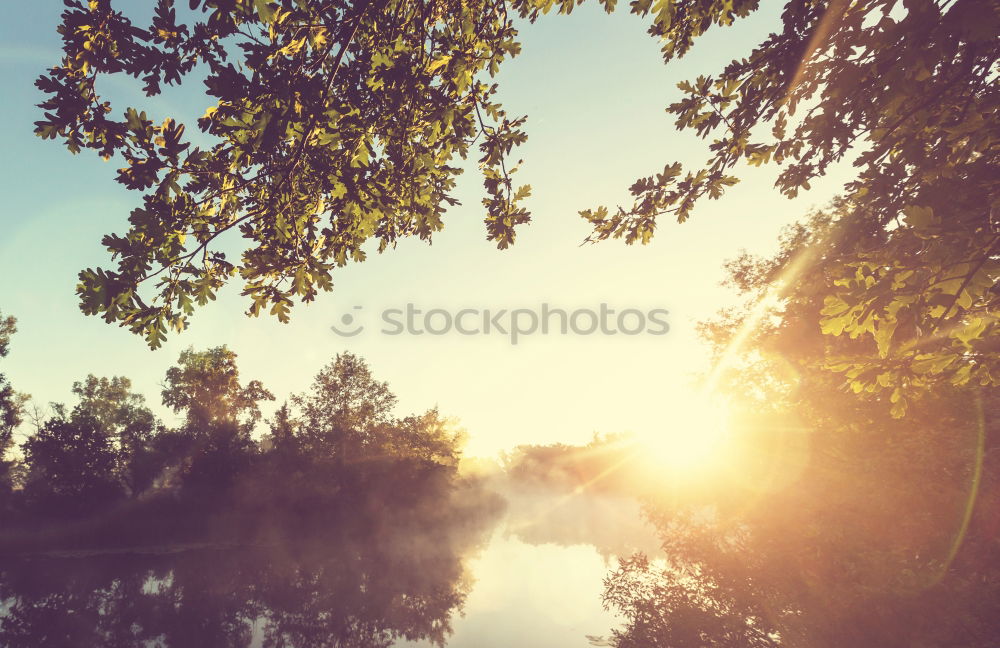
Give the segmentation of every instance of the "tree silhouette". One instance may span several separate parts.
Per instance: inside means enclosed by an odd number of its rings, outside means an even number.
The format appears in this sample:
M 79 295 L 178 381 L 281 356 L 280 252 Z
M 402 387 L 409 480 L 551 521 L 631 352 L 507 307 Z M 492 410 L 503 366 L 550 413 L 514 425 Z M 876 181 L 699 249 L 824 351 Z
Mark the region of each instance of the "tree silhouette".
M 0 532 L 0 544 L 18 552 L 35 543 L 35 548 L 145 545 L 152 542 L 203 542 L 221 528 L 226 541 L 257 532 L 254 516 L 286 512 L 300 525 L 315 517 L 324 520 L 332 502 L 345 497 L 402 503 L 418 498 L 419 492 L 392 493 L 388 486 L 404 478 L 441 487 L 455 478 L 465 433 L 435 409 L 398 419 L 392 412 L 396 399 L 386 384 L 375 379 L 364 360 L 349 354 L 340 355 L 319 372 L 311 390 L 279 408 L 270 423 L 270 431 L 259 440 L 254 431 L 260 417 L 259 401 L 274 397 L 257 381 L 241 382 L 234 352 L 222 347 L 202 351 L 186 350 L 166 375 L 163 403 L 184 416 L 180 424 L 170 428 L 157 420 L 125 377 L 99 378 L 92 375 L 72 387 L 79 400 L 71 409 L 61 405 L 23 445 L 25 473 L 23 488 L 10 494 L 13 514 L 6 539 Z
M 0 512 L 3 512 L 9 503 L 12 487 L 12 475 L 13 465 L 8 459 L 7 454 L 13 443 L 13 432 L 20 425 L 23 415 L 23 406 L 27 397 L 16 392 L 3 373 L 0 373 Z M 16 331 L 16 319 L 11 316 L 4 317 L 0 311 L 0 358 L 6 357 L 9 352 L 10 339 Z
M 159 425 L 151 410 L 146 406 L 144 397 L 131 391 L 131 382 L 125 377 L 100 378 L 90 375 L 84 381 L 75 383 L 72 390 L 79 399 L 71 414 L 71 419 L 91 418 L 111 443 L 115 456 L 115 473 L 118 480 L 129 492 L 135 492 L 141 486 L 149 486 L 143 477 L 146 450 Z
M 135 648 L 154 642 L 164 647 L 322 646 L 387 647 L 399 639 L 424 640 L 441 646 L 451 631 L 451 618 L 460 611 L 470 586 L 461 558 L 483 543 L 498 510 L 493 497 L 469 484 L 460 485 L 453 473 L 440 467 L 433 476 L 399 465 L 380 471 L 371 488 L 339 493 L 326 499 L 324 513 L 301 517 L 284 509 L 227 511 L 228 520 L 244 517 L 243 537 L 215 538 L 198 546 L 179 545 L 172 551 L 160 544 L 119 553 L 112 549 L 73 555 L 0 558 L 0 598 L 9 604 L 0 618 L 0 644 L 13 648 L 44 648 L 71 645 Z M 350 468 L 358 473 L 372 469 L 368 465 Z
M 110 436 L 97 419 L 85 412 L 66 418 L 58 415 L 49 421 L 24 443 L 25 460 L 28 470 L 23 494 L 32 507 L 43 508 L 62 515 L 91 512 L 94 507 L 115 499 L 123 494 L 116 472 L 117 465 L 115 448 Z
M 312 453 L 338 455 L 343 458 L 363 453 L 376 444 L 380 431 L 392 421 L 392 412 L 397 400 L 386 384 L 375 380 L 363 360 L 349 353 L 339 355 L 318 373 L 308 392 L 292 399 L 301 412 L 302 422 L 300 428 Z
M 61 405 L 23 445 L 27 475 L 0 532 L 0 645 L 16 648 L 85 645 L 108 647 L 330 646 L 387 648 L 402 639 L 443 644 L 469 590 L 463 557 L 484 543 L 502 502 L 479 481 L 457 475 L 461 436 L 435 410 L 397 420 L 390 411 L 396 399 L 358 357 L 342 354 L 319 373 L 312 393 L 293 400 L 304 405 L 305 415 L 286 405 L 276 412 L 264 442 L 256 443 L 253 427 L 260 417 L 258 401 L 271 395 L 257 382 L 241 383 L 234 353 L 222 347 L 202 352 L 185 351 L 167 374 L 164 403 L 185 415 L 178 427 L 168 428 L 156 420 L 125 378 L 88 378 L 73 385 L 79 401 L 71 410 Z
M 748 301 L 704 327 L 718 354 L 728 360 L 714 376 L 718 387 L 739 398 L 748 413 L 734 425 L 740 444 L 733 455 L 741 458 L 706 491 L 647 498 L 648 513 L 662 534 L 665 565 L 638 559 L 623 562 L 606 582 L 605 602 L 624 613 L 627 621 L 612 640 L 619 646 L 758 645 L 860 646 L 990 646 L 998 631 L 995 614 L 1000 605 L 996 576 L 997 497 L 1000 471 L 997 456 L 1000 403 L 992 392 L 963 385 L 938 385 L 934 392 L 910 403 L 906 418 L 894 418 L 887 398 L 859 399 L 854 390 L 842 390 L 839 375 L 825 370 L 824 359 L 869 341 L 825 335 L 814 319 L 824 300 L 824 273 L 837 266 L 841 247 L 824 247 L 824 255 L 796 256 L 800 243 L 831 221 L 821 214 L 814 223 L 793 227 L 774 260 L 743 256 L 730 265 L 731 280 Z M 808 281 L 788 282 L 762 315 L 759 296 L 795 258 Z

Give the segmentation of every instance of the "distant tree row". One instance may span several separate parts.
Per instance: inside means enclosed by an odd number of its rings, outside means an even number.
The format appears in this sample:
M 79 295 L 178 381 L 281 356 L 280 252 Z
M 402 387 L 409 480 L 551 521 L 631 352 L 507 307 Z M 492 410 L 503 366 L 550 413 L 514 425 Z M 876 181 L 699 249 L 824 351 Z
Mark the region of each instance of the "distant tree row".
M 223 346 L 203 351 L 186 350 L 166 375 L 161 402 L 180 416 L 180 422 L 171 426 L 158 419 L 126 378 L 89 376 L 73 385 L 74 405 L 54 404 L 50 416 L 35 421 L 35 429 L 20 446 L 21 453 L 13 452 L 13 429 L 22 422 L 25 399 L 0 375 L 0 401 L 4 456 L 0 504 L 13 519 L 83 519 L 99 511 L 128 509 L 157 498 L 188 502 L 185 511 L 234 505 L 237 501 L 259 507 L 267 501 L 308 507 L 345 490 L 350 480 L 376 472 L 375 464 L 398 465 L 401 461 L 454 475 L 465 435 L 435 409 L 402 418 L 393 414 L 397 399 L 386 384 L 375 379 L 364 360 L 350 354 L 339 355 L 319 371 L 309 391 L 294 396 L 278 409 L 261 436 L 253 433 L 261 421 L 261 403 L 275 398 L 259 380 L 241 381 L 235 353 Z M 5 353 L 15 321 L 6 319 L 0 351 Z
M 589 443 L 582 445 L 573 445 L 560 443 L 543 445 L 520 445 L 503 455 L 503 468 L 515 487 L 539 487 L 570 491 L 637 495 L 646 490 L 649 484 L 648 464 L 641 460 L 641 451 L 634 438 L 629 434 L 595 435 Z

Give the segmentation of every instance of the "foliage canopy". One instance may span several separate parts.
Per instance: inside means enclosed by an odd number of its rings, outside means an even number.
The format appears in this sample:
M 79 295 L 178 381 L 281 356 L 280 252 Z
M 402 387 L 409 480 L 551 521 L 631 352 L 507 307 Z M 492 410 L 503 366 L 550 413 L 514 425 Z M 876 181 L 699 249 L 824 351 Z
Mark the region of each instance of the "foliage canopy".
M 996 385 L 1000 377 L 998 310 L 1000 177 L 997 64 L 1000 59 L 1000 6 L 979 0 L 916 2 L 831 0 L 827 2 L 788 1 L 784 6 L 782 32 L 772 34 L 744 58 L 734 60 L 718 74 L 679 84 L 684 98 L 668 107 L 678 127 L 710 140 L 711 155 L 704 168 L 684 173 L 679 163 L 667 165 L 661 173 L 637 180 L 631 189 L 635 203 L 614 213 L 603 207 L 582 213 L 594 226 L 593 240 L 622 237 L 628 243 L 651 240 L 658 217 L 670 213 L 683 223 L 699 200 L 717 198 L 738 179 L 731 171 L 739 164 L 783 166 L 775 187 L 792 198 L 840 161 L 850 161 L 858 171 L 829 212 L 835 223 L 801 234 L 764 273 L 779 291 L 804 280 L 822 290 L 820 306 L 811 313 L 825 334 L 869 341 L 869 345 L 839 346 L 843 352 L 821 359 L 827 368 L 842 373 L 856 393 L 887 393 L 901 416 L 907 394 L 919 393 L 939 383 Z M 710 24 L 726 24 L 758 7 L 756 2 L 713 3 L 666 3 L 665 60 L 684 54 L 691 43 Z M 652 13 L 651 4 L 638 2 L 632 9 Z
M 365 258 L 364 243 L 376 239 L 380 252 L 407 235 L 427 240 L 439 229 L 460 169 L 455 163 L 477 144 L 486 192 L 487 236 L 503 248 L 514 241 L 514 227 L 529 220 L 520 202 L 530 189 L 513 187 L 506 158 L 523 139 L 522 118 L 512 118 L 492 99 L 497 87 L 483 80 L 496 73 L 500 61 L 519 52 L 508 4 L 503 0 L 428 2 L 408 0 L 317 1 L 191 1 L 186 24 L 171 0 L 158 1 L 150 26 L 141 29 L 107 0 L 69 0 L 59 28 L 66 57 L 36 83 L 48 96 L 35 132 L 43 138 L 62 138 L 72 153 L 89 148 L 106 159 L 116 156 L 126 162 L 116 179 L 126 187 L 143 193 L 142 205 L 131 213 L 129 232 L 103 239 L 118 267 L 83 271 L 79 287 L 82 309 L 145 336 L 151 347 L 159 345 L 169 327 L 182 329 L 196 304 L 205 304 L 227 280 L 239 274 L 253 315 L 265 310 L 285 321 L 294 298 L 309 301 L 332 286 L 332 269 Z M 197 72 L 205 75 L 206 92 L 211 102 L 194 136 L 173 118 L 155 119 L 139 108 L 128 107 L 118 119 L 96 88 L 99 77 L 120 74 L 142 80 L 147 96 L 159 95 L 164 85 L 178 84 Z M 232 230 L 246 239 L 246 249 L 236 263 L 218 249 L 219 237 Z M 542 9 L 519 1 L 513 11 L 531 19 Z M 151 297 L 140 295 L 141 283 L 152 283 Z M 568 11 L 574 0 L 562 0 L 560 6 Z
M 742 258 L 729 265 L 731 281 L 748 295 L 749 308 L 738 308 L 704 327 L 720 355 L 729 356 L 728 370 L 715 374 L 721 388 L 740 404 L 731 462 L 714 474 L 705 490 L 663 488 L 646 496 L 647 511 L 663 542 L 664 563 L 635 557 L 621 561 L 605 581 L 605 604 L 621 612 L 626 620 L 609 644 L 621 648 L 644 646 L 913 646 L 991 646 L 997 633 L 998 499 L 1000 495 L 1000 403 L 996 390 L 942 382 L 922 398 L 909 401 L 907 418 L 894 417 L 892 409 L 840 388 L 840 375 L 825 368 L 825 358 L 865 344 L 865 340 L 826 335 L 816 326 L 815 313 L 823 305 L 824 281 L 796 281 L 786 286 L 775 311 L 757 319 L 759 296 L 788 265 L 790 252 L 801 249 L 801 237 L 830 228 L 831 215 L 819 213 L 812 221 L 792 228 L 777 259 Z M 816 277 L 837 264 L 837 245 L 805 260 L 808 276 Z
M 73 153 L 86 148 L 125 160 L 117 180 L 144 195 L 127 233 L 104 238 L 116 268 L 83 270 L 78 288 L 83 310 L 127 327 L 157 347 L 169 328 L 183 329 L 196 305 L 206 303 L 227 280 L 240 276 L 253 316 L 265 310 L 285 321 L 295 298 L 306 302 L 331 286 L 334 267 L 363 259 L 366 240 L 384 250 L 406 235 L 428 240 L 440 227 L 459 169 L 456 161 L 478 144 L 485 187 L 487 237 L 505 248 L 529 216 L 522 203 L 529 190 L 513 186 L 508 156 L 524 140 L 523 117 L 511 118 L 495 100 L 497 86 L 489 80 L 503 60 L 519 53 L 515 19 L 533 20 L 554 7 L 569 13 L 579 0 L 475 0 L 471 2 L 271 0 L 191 1 L 187 13 L 159 0 L 149 27 L 141 29 L 107 0 L 69 0 L 60 27 L 66 57 L 37 82 L 47 96 L 36 132 L 44 138 L 61 138 Z M 709 157 L 703 168 L 686 170 L 677 162 L 631 185 L 632 205 L 581 211 L 593 227 L 592 242 L 614 238 L 647 243 L 665 214 L 684 222 L 700 200 L 718 198 L 735 182 L 739 165 L 777 164 L 779 192 L 793 197 L 840 162 L 851 162 L 858 170 L 833 209 L 839 226 L 803 242 L 830 260 L 822 272 L 823 304 L 813 316 L 827 335 L 867 340 L 869 347 L 825 361 L 859 393 L 887 393 L 894 403 L 938 383 L 995 385 L 1000 378 L 998 186 L 1000 6 L 987 0 L 786 0 L 779 30 L 717 73 L 678 84 L 683 97 L 667 108 L 678 126 L 708 140 Z M 646 18 L 667 62 L 685 55 L 708 28 L 729 26 L 760 8 L 757 0 L 633 0 L 629 11 Z M 190 76 L 200 69 L 211 103 L 193 135 L 169 116 L 160 121 L 131 106 L 114 119 L 111 105 L 95 89 L 102 75 L 126 75 L 142 80 L 149 96 Z M 240 260 L 232 260 L 219 247 L 230 230 L 245 239 Z

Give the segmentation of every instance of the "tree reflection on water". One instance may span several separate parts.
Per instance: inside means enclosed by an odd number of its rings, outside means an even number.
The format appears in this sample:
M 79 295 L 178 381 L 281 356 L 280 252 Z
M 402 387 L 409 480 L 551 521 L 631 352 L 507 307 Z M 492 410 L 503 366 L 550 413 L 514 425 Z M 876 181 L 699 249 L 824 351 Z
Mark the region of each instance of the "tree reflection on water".
M 462 557 L 483 544 L 502 507 L 496 498 L 457 478 L 452 470 L 401 461 L 371 463 L 350 472 L 354 488 L 346 488 L 330 499 L 319 516 L 302 516 L 294 511 L 272 510 L 237 520 L 243 514 L 230 512 L 230 529 L 239 529 L 239 537 L 214 531 L 203 541 L 147 544 L 140 548 L 78 548 L 9 557 L 0 562 L 0 595 L 5 611 L 0 617 L 0 645 L 10 648 L 70 646 L 144 647 L 335 646 L 385 647 L 402 638 L 443 644 L 451 631 L 453 616 L 460 612 L 471 584 Z

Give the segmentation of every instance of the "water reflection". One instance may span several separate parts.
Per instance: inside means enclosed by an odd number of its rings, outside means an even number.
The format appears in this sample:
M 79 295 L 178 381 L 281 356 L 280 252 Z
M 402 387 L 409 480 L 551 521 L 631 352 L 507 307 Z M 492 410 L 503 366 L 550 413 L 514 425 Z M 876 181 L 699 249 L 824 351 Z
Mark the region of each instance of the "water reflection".
M 422 640 L 442 646 L 452 630 L 452 619 L 461 612 L 472 582 L 463 560 L 483 546 L 503 507 L 498 497 L 450 474 L 412 473 L 395 466 L 381 466 L 377 488 L 346 491 L 331 500 L 322 515 L 305 518 L 272 510 L 241 526 L 242 537 L 201 543 L 170 543 L 138 549 L 94 548 L 19 554 L 0 561 L 0 599 L 5 607 L 0 622 L 0 645 L 10 648 L 58 646 L 157 647 L 386 647 L 399 639 Z
M 637 505 L 619 496 L 570 494 L 560 490 L 515 488 L 458 477 L 454 470 L 407 467 L 407 462 L 385 462 L 352 469 L 353 486 L 331 497 L 321 515 L 302 516 L 292 510 L 267 509 L 248 519 L 217 523 L 206 541 L 172 538 L 138 547 L 107 546 L 20 548 L 17 555 L 0 559 L 0 645 L 9 648 L 84 646 L 144 648 L 208 647 L 275 648 L 427 646 L 587 646 L 587 635 L 605 634 L 616 620 L 601 604 L 602 581 L 613 558 L 639 548 L 655 549 L 655 534 L 641 519 Z M 238 531 L 240 536 L 218 530 L 222 526 Z
M 608 564 L 618 557 L 627 557 L 638 552 L 653 556 L 660 554 L 661 541 L 652 526 L 643 517 L 638 498 L 599 493 L 571 493 L 541 489 L 509 489 L 504 494 L 510 504 L 507 522 L 507 532 L 523 542 L 532 545 L 554 545 L 562 547 L 582 546 L 592 547 Z
M 360 358 L 344 353 L 322 368 L 309 390 L 278 409 L 263 436 L 254 436 L 262 402 L 273 397 L 259 381 L 241 381 L 233 352 L 221 347 L 200 352 L 187 350 L 167 373 L 162 402 L 182 416 L 175 427 L 159 422 L 125 378 L 89 378 L 74 385 L 75 407 L 59 406 L 24 444 L 11 487 L 0 491 L 0 645 L 4 648 L 124 647 L 145 648 L 233 647 L 238 648 L 383 647 L 406 644 L 469 646 L 572 646 L 611 626 L 611 617 L 602 609 L 601 588 L 611 557 L 649 544 L 638 528 L 639 512 L 614 478 L 601 481 L 602 490 L 579 491 L 618 456 L 619 446 L 599 439 L 582 450 L 564 446 L 523 448 L 509 470 L 460 468 L 463 432 L 434 410 L 401 418 L 394 413 L 395 397 Z

